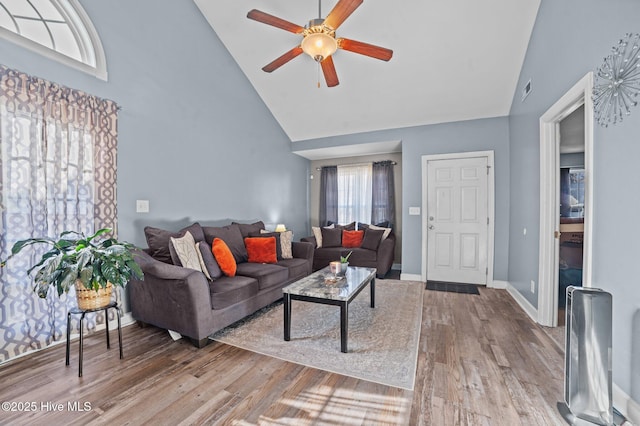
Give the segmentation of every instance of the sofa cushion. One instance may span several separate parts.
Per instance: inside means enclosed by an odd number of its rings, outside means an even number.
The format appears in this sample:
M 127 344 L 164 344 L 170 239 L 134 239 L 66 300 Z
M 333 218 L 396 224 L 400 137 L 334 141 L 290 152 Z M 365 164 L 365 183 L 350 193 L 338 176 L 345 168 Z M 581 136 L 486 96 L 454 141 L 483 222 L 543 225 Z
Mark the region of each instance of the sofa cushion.
M 200 263 L 195 241 L 191 233 L 188 231 L 181 237 L 170 237 L 170 252 L 174 264 L 180 266 L 200 271 L 203 271 Z
M 257 237 L 248 237 L 244 239 L 248 255 L 248 263 L 277 263 L 276 242 L 276 238 L 274 237 L 263 238 Z
M 372 250 L 377 250 L 383 235 L 385 231 L 381 230 L 377 230 L 370 228 L 365 228 L 364 233 L 363 239 L 361 245 L 362 248 Z
M 214 238 L 220 238 L 225 242 L 231 251 L 235 259 L 236 263 L 246 262 L 248 257 L 240 228 L 238 224 L 232 224 L 222 227 L 203 227 L 204 235 L 207 242 L 212 246 Z
M 349 263 L 353 265 L 357 265 L 361 263 L 363 264 L 372 262 L 376 262 L 377 258 L 377 253 L 375 250 L 371 250 L 360 248 L 352 250 L 352 254 L 349 259 Z
M 341 256 L 346 256 L 351 250 L 352 254 L 349 258 L 349 263 L 354 266 L 358 265 L 358 262 L 363 261 L 368 263 L 377 261 L 377 251 L 360 248 L 346 249 L 341 247 L 327 248 L 315 249 L 314 260 L 314 264 L 320 264 L 327 267 L 331 261 L 339 261 Z
M 356 248 L 361 246 L 363 239 L 364 231 L 360 230 L 356 231 L 342 230 L 342 246 L 346 248 Z
M 197 222 L 176 232 L 169 231 L 158 228 L 147 226 L 144 229 L 145 236 L 149 249 L 148 253 L 155 259 L 167 263 L 172 264 L 172 261 L 170 251 L 170 238 L 174 237 L 178 238 L 184 236 L 185 232 L 189 231 L 196 242 L 205 240 L 203 229 Z
M 258 282 L 253 278 L 242 276 L 236 276 L 234 277 L 222 277 L 209 283 L 211 299 L 212 309 L 221 309 L 246 300 L 258 293 Z
M 212 246 L 212 251 L 216 261 L 218 264 L 222 272 L 227 276 L 231 277 L 235 276 L 237 271 L 237 267 L 236 262 L 229 248 L 226 243 L 222 239 L 218 238 L 214 238 Z
M 288 280 L 289 272 L 287 268 L 273 264 L 243 263 L 237 265 L 237 275 L 239 275 L 253 278 L 257 280 L 260 290 L 284 283 Z
M 280 239 L 280 233 L 276 232 L 271 232 L 263 230 L 259 231 L 261 232 L 255 233 L 255 232 L 250 234 L 249 237 L 256 237 L 263 238 L 274 237 L 276 240 L 276 256 L 278 260 L 282 260 L 282 251 Z
M 307 259 L 295 258 L 290 259 L 285 259 L 281 260 L 276 264 L 279 266 L 286 267 L 289 271 L 289 280 L 297 279 L 302 278 L 307 275 L 308 261 Z
M 322 238 L 322 247 L 324 248 L 337 247 L 341 247 L 342 241 L 342 229 L 338 228 L 321 228 Z
M 388 237 L 392 230 L 392 228 L 385 227 L 381 227 L 374 225 L 368 225 L 368 228 L 371 229 L 376 230 L 380 230 L 384 231 L 382 238 L 382 240 L 384 240 Z
M 202 270 L 205 274 L 209 280 L 215 280 L 219 278 L 223 275 L 221 270 L 214 256 L 212 251 L 212 247 L 208 245 L 204 240 L 200 242 L 196 243 L 196 248 L 198 252 Z
M 245 238 L 252 235 L 249 234 L 255 233 L 259 233 L 260 231 L 265 229 L 265 224 L 261 221 L 250 224 L 244 224 L 236 222 L 231 223 L 239 226 L 242 237 Z
M 319 227 L 312 227 L 312 231 L 314 235 L 316 242 L 316 247 L 321 249 L 322 245 L 322 235 L 321 228 Z M 335 225 L 331 225 L 324 228 L 331 229 L 335 228 Z

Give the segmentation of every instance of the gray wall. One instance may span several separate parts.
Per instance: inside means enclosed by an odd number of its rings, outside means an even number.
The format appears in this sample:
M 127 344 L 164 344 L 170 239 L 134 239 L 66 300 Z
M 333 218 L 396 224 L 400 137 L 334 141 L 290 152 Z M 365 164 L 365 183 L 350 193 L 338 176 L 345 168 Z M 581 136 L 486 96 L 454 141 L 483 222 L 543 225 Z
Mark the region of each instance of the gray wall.
M 597 69 L 611 49 L 626 32 L 639 32 L 640 3 L 636 0 L 567 0 L 563 1 L 543 0 L 538 15 L 512 106 L 510 120 L 511 201 L 509 243 L 509 282 L 537 307 L 537 294 L 529 292 L 529 280 L 538 280 L 539 182 L 539 117 L 581 78 L 588 72 Z M 638 261 L 640 232 L 634 212 L 640 211 L 640 199 L 636 192 L 640 180 L 634 171 L 640 154 L 640 108 L 636 107 L 622 123 L 605 129 L 595 125 L 594 184 L 593 285 L 612 292 L 614 306 L 613 381 L 636 401 L 640 401 L 640 293 L 635 265 Z M 533 90 L 522 104 L 519 98 L 520 90 L 531 77 Z M 529 229 L 527 237 L 522 236 L 522 227 Z M 624 200 L 624 209 L 620 208 L 620 200 Z
M 388 130 L 295 142 L 293 150 L 301 150 L 355 144 L 398 140 L 402 140 L 402 273 L 420 275 L 422 260 L 422 227 L 421 216 L 409 216 L 408 211 L 409 206 L 422 207 L 421 160 L 422 155 L 491 150 L 495 151 L 495 177 L 496 181 L 495 214 L 495 243 L 494 276 L 496 280 L 507 280 L 509 201 L 509 140 L 508 117 L 460 122 Z
M 400 263 L 402 250 L 402 153 L 391 153 L 387 154 L 382 154 L 319 160 L 311 161 L 311 169 L 310 174 L 314 175 L 314 179 L 310 181 L 309 206 L 309 212 L 310 224 L 317 227 L 319 223 L 320 178 L 321 172 L 315 169 L 325 166 L 366 163 L 389 160 L 394 161 L 397 163 L 394 167 L 394 183 L 396 207 L 396 221 L 393 225 L 396 238 L 396 243 L 394 259 L 394 263 Z
M 119 140 L 117 185 L 119 237 L 137 244 L 146 245 L 142 227 L 151 224 L 177 229 L 196 220 L 206 223 L 227 223 L 229 219 L 240 220 L 262 219 L 269 224 L 284 223 L 299 237 L 304 236 L 308 227 L 307 210 L 307 186 L 308 160 L 292 154 L 289 140 L 192 1 L 150 0 L 82 1 L 82 5 L 93 21 L 102 40 L 107 58 L 109 81 L 104 82 L 18 47 L 0 39 L 0 62 L 10 67 L 103 97 L 115 100 L 122 108 L 119 117 Z M 150 214 L 135 213 L 135 199 L 149 199 Z

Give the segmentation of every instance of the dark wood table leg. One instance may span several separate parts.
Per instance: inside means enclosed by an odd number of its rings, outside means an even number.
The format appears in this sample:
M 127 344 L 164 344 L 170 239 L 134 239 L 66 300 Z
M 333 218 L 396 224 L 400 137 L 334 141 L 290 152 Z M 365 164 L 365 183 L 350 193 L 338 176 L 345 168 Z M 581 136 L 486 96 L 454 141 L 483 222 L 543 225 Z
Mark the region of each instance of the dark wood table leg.
M 291 297 L 289 293 L 284 293 L 284 341 L 290 341 L 291 319 Z
M 341 352 L 346 353 L 348 352 L 347 346 L 348 336 L 348 303 L 346 301 L 340 304 L 340 318 L 341 340 Z
M 79 377 L 82 377 L 83 357 L 83 322 L 85 315 L 84 311 L 81 315 L 80 320 L 80 328 L 79 333 L 80 331 L 79 342 Z
M 122 337 L 121 328 L 121 321 L 118 308 L 116 304 L 116 315 L 117 319 L 118 335 L 119 343 L 120 359 L 123 359 Z
M 371 279 L 370 284 L 370 304 L 371 308 L 375 308 L 375 277 Z
M 110 349 L 110 342 L 109 329 L 108 310 L 110 308 L 106 307 L 105 308 L 104 310 L 105 320 L 106 339 L 107 345 L 107 349 Z
M 66 361 L 65 365 L 68 366 L 70 363 L 70 341 L 71 321 L 71 312 L 68 312 L 67 317 L 66 341 Z

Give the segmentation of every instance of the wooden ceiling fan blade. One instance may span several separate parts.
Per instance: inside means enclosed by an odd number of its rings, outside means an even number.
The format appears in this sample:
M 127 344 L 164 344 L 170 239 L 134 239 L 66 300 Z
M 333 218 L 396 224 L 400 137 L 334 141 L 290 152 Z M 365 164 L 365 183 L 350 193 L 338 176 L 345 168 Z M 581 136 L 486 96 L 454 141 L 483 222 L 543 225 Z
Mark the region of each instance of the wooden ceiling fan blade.
M 291 32 L 296 34 L 300 34 L 304 31 L 304 27 L 298 25 L 277 17 L 255 9 L 252 10 L 247 13 L 247 18 L 269 25 Z
M 301 46 L 296 46 L 296 47 L 287 52 L 276 59 L 267 65 L 262 68 L 262 70 L 269 73 L 275 70 L 293 59 L 303 53 Z
M 321 65 L 327 86 L 330 87 L 336 87 L 339 83 L 336 70 L 331 55 L 321 62 Z
M 392 50 L 370 44 L 349 39 L 339 38 L 337 40 L 339 48 L 356 53 L 385 61 L 389 61 L 393 54 Z
M 363 3 L 363 0 L 340 0 L 331 11 L 327 16 L 324 22 L 325 25 L 335 30 Z

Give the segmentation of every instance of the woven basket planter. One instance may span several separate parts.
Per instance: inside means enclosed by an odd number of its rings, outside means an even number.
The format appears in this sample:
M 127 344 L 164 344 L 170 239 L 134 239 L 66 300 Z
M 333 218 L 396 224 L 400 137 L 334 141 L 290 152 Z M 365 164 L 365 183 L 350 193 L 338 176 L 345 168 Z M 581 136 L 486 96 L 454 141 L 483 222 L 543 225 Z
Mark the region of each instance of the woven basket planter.
M 105 288 L 101 288 L 97 291 L 85 287 L 80 280 L 77 280 L 75 284 L 78 307 L 83 310 L 98 309 L 107 305 L 111 302 L 111 298 L 113 287 L 109 281 Z

